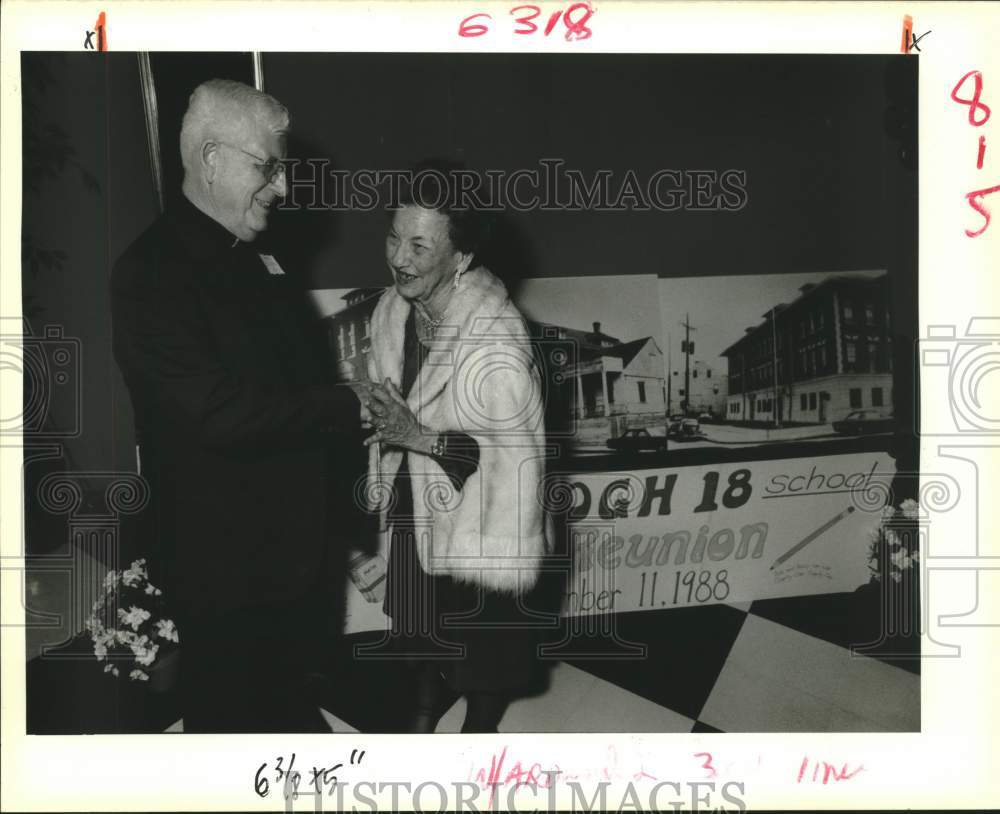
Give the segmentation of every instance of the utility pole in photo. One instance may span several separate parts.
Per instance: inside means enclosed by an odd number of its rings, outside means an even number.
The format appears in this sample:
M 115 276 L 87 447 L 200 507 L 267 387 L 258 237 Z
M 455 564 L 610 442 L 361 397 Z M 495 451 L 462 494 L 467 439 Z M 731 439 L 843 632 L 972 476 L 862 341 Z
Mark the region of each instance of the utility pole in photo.
M 672 354 L 672 342 L 671 335 L 668 331 L 667 335 L 668 353 L 668 360 L 666 372 L 667 377 L 666 390 L 666 417 L 668 420 L 672 412 L 672 377 L 673 373 Z
M 685 382 L 684 397 L 681 402 L 682 412 L 687 416 L 690 406 L 690 357 L 694 350 L 694 344 L 690 340 L 690 332 L 696 330 L 690 323 L 689 314 L 686 313 L 685 321 L 681 325 L 685 327 L 685 339 L 682 343 L 682 349 L 685 359 Z
M 773 307 L 770 314 L 772 329 L 772 355 L 773 377 L 773 402 L 772 417 L 775 428 L 781 428 L 781 421 L 779 417 L 778 384 L 777 344 L 776 321 L 776 309 Z

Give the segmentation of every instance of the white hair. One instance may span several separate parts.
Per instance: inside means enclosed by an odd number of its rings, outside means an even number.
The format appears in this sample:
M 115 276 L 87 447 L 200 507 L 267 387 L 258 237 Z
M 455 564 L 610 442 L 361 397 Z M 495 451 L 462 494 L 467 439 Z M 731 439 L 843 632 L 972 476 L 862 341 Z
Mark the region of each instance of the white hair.
M 180 137 L 180 148 L 182 161 L 186 174 L 193 172 L 198 165 L 200 151 L 205 141 L 214 139 L 237 141 L 242 133 L 255 122 L 261 122 L 274 131 L 283 132 L 288 130 L 290 119 L 288 110 L 273 97 L 246 84 L 231 80 L 213 79 L 200 84 L 191 94 L 188 107 L 182 121 Z

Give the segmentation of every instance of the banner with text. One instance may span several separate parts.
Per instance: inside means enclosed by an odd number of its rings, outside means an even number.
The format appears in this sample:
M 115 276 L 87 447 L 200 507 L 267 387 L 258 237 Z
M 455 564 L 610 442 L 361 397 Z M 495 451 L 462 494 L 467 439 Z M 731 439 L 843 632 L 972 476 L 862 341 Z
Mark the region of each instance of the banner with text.
M 867 556 L 870 529 L 877 524 L 885 490 L 894 474 L 893 460 L 885 452 L 653 470 L 567 475 L 560 482 L 569 507 L 572 571 L 563 606 L 564 615 L 647 610 L 853 590 L 868 580 Z
M 892 458 L 883 452 L 720 464 L 689 467 L 582 473 L 548 473 L 543 494 L 548 506 L 568 519 L 569 559 L 562 614 L 566 616 L 661 609 L 772 598 L 851 591 L 868 581 L 867 555 L 870 529 L 875 526 L 895 469 Z M 352 562 L 345 632 L 385 629 L 389 626 L 382 611 L 388 540 L 383 534 L 377 555 L 357 556 Z

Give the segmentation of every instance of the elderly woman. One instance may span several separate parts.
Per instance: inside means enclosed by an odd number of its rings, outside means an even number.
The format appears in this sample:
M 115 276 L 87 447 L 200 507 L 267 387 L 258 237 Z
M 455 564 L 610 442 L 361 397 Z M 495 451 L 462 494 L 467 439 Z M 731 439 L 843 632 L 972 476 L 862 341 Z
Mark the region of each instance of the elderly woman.
M 468 699 L 463 732 L 495 732 L 512 693 L 531 680 L 538 642 L 520 598 L 536 584 L 548 541 L 538 490 L 544 469 L 541 388 L 524 323 L 499 279 L 474 261 L 481 235 L 476 212 L 454 209 L 454 191 L 440 177 L 431 179 L 432 194 L 405 197 L 394 215 L 386 240 L 386 259 L 395 284 L 381 298 L 371 320 L 370 379 L 384 384 L 368 401 L 369 421 L 376 431 L 368 438 L 371 478 L 381 487 L 391 543 L 384 610 L 392 619 L 392 638 L 403 656 L 417 662 L 417 702 L 411 732 L 434 732 L 448 685 Z

